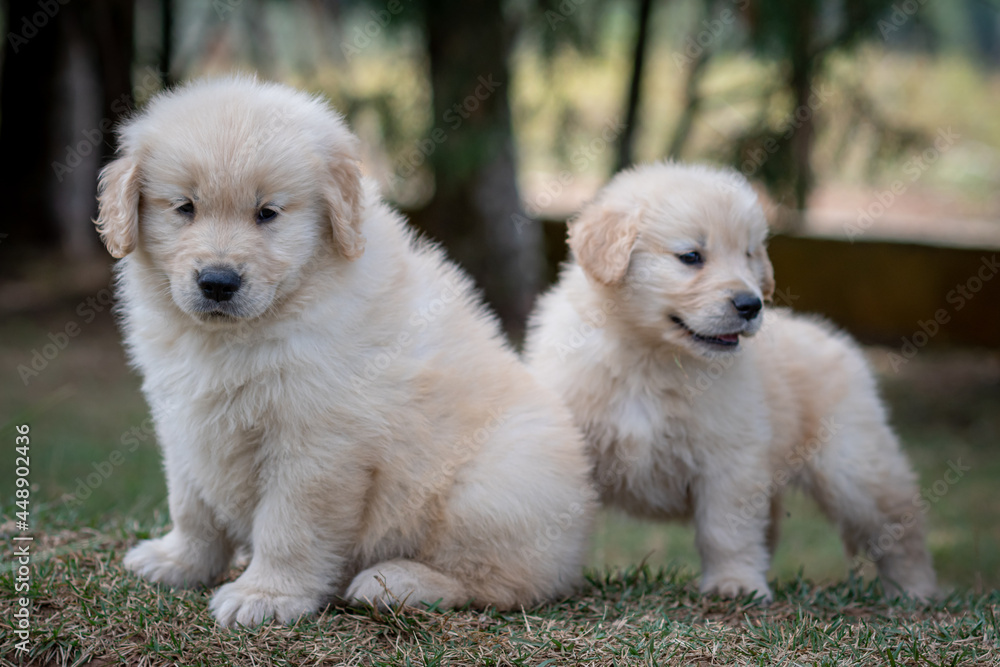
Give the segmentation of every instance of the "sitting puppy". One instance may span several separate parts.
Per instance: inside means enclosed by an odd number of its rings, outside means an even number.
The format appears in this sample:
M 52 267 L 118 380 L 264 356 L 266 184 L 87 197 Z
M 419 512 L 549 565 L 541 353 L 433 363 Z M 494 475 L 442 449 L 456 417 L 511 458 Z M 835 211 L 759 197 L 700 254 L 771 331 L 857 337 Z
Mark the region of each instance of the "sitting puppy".
M 603 500 L 637 516 L 658 519 L 693 518 L 703 568 L 701 590 L 730 597 L 750 593 L 771 599 L 766 577 L 776 538 L 781 493 L 790 482 L 804 487 L 838 526 L 849 553 L 865 550 L 876 562 L 886 590 L 926 598 L 935 592 L 935 576 L 924 543 L 922 516 L 913 500 L 919 493 L 909 464 L 888 424 L 871 372 L 856 345 L 825 323 L 762 307 L 775 287 L 765 247 L 768 226 L 748 181 L 734 172 L 667 163 L 643 167 L 618 175 L 569 227 L 569 243 L 575 259 L 565 266 L 557 286 L 540 300 L 534 315 L 524 354 L 537 377 L 561 393 L 585 433 Z
M 195 84 L 157 97 L 121 130 L 119 157 L 102 171 L 98 227 L 111 254 L 123 258 L 116 267 L 124 336 L 133 364 L 141 371 L 164 458 L 173 528 L 166 536 L 140 543 L 125 558 L 125 567 L 152 581 L 179 586 L 211 584 L 227 571 L 236 550 L 252 554 L 245 572 L 216 591 L 210 606 L 220 624 L 255 624 L 270 616 L 287 623 L 338 595 L 375 604 L 530 605 L 569 593 L 580 576 L 595 497 L 582 438 L 558 396 L 535 381 L 508 347 L 467 279 L 436 247 L 416 239 L 358 170 L 355 138 L 323 101 L 280 85 L 235 78 Z

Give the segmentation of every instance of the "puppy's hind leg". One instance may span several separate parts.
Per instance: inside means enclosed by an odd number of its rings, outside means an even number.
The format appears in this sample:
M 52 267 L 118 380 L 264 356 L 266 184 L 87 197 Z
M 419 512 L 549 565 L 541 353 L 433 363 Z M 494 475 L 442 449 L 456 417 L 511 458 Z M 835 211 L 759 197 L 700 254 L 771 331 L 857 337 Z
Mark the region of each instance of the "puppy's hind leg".
M 808 464 L 803 481 L 826 514 L 838 525 L 848 553 L 875 563 L 887 594 L 893 597 L 903 593 L 919 599 L 931 599 L 936 593 L 936 580 L 929 553 L 926 548 L 923 512 L 916 502 L 918 491 L 914 474 L 894 435 L 885 424 L 848 425 L 836 433 Z
M 403 605 L 414 606 L 422 605 L 446 608 L 460 607 L 471 600 L 472 596 L 459 581 L 425 564 L 413 560 L 398 559 L 383 562 L 366 569 L 357 575 L 347 589 L 346 597 L 353 603 L 369 604 L 383 610 Z

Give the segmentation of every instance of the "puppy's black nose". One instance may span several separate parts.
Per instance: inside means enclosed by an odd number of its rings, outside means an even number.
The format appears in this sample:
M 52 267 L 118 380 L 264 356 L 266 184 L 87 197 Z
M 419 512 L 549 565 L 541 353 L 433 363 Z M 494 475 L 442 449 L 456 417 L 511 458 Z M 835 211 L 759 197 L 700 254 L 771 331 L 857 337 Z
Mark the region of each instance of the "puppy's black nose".
M 760 311 L 763 305 L 761 299 L 751 293 L 740 293 L 732 298 L 732 303 L 739 315 L 746 320 L 752 320 Z
M 198 274 L 197 283 L 203 294 L 207 298 L 217 302 L 225 302 L 231 300 L 241 285 L 241 278 L 234 270 L 226 268 L 212 267 L 201 270 Z

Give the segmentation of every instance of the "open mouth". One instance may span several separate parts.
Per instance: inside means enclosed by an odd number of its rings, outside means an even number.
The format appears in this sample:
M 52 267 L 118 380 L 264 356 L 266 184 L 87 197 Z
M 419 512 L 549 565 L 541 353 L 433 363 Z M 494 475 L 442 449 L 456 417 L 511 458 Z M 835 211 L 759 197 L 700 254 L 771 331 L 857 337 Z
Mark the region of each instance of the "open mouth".
M 711 336 L 700 334 L 688 327 L 684 321 L 675 315 L 671 315 L 670 319 L 676 324 L 690 335 L 694 339 L 698 341 L 712 346 L 725 347 L 736 347 L 739 343 L 739 333 L 734 333 Z

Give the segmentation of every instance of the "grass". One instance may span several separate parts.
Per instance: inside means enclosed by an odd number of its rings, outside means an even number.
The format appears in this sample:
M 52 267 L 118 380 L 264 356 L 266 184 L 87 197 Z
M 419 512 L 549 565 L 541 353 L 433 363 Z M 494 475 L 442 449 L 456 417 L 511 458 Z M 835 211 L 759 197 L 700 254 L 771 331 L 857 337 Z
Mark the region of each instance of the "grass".
M 931 607 L 908 602 L 886 603 L 876 585 L 856 579 L 819 587 L 800 577 L 775 583 L 776 602 L 764 608 L 749 600 L 727 601 L 699 596 L 693 574 L 686 569 L 641 567 L 589 571 L 583 589 L 572 598 L 536 608 L 506 612 L 487 610 L 378 612 L 333 604 L 315 616 L 286 627 L 271 622 L 257 628 L 228 630 L 217 626 L 207 610 L 211 590 L 182 591 L 157 587 L 126 573 L 120 565 L 123 552 L 134 539 L 151 532 L 135 524 L 118 521 L 101 526 L 99 530 L 51 526 L 36 545 L 32 591 L 34 610 L 30 654 L 15 653 L 16 638 L 8 626 L 13 602 L 5 599 L 0 637 L 0 665 L 310 665 L 333 664 L 394 665 L 544 665 L 565 664 L 804 665 L 992 665 L 1000 662 L 1000 593 L 955 593 Z M 0 584 L 9 591 L 12 575 L 4 572 Z

